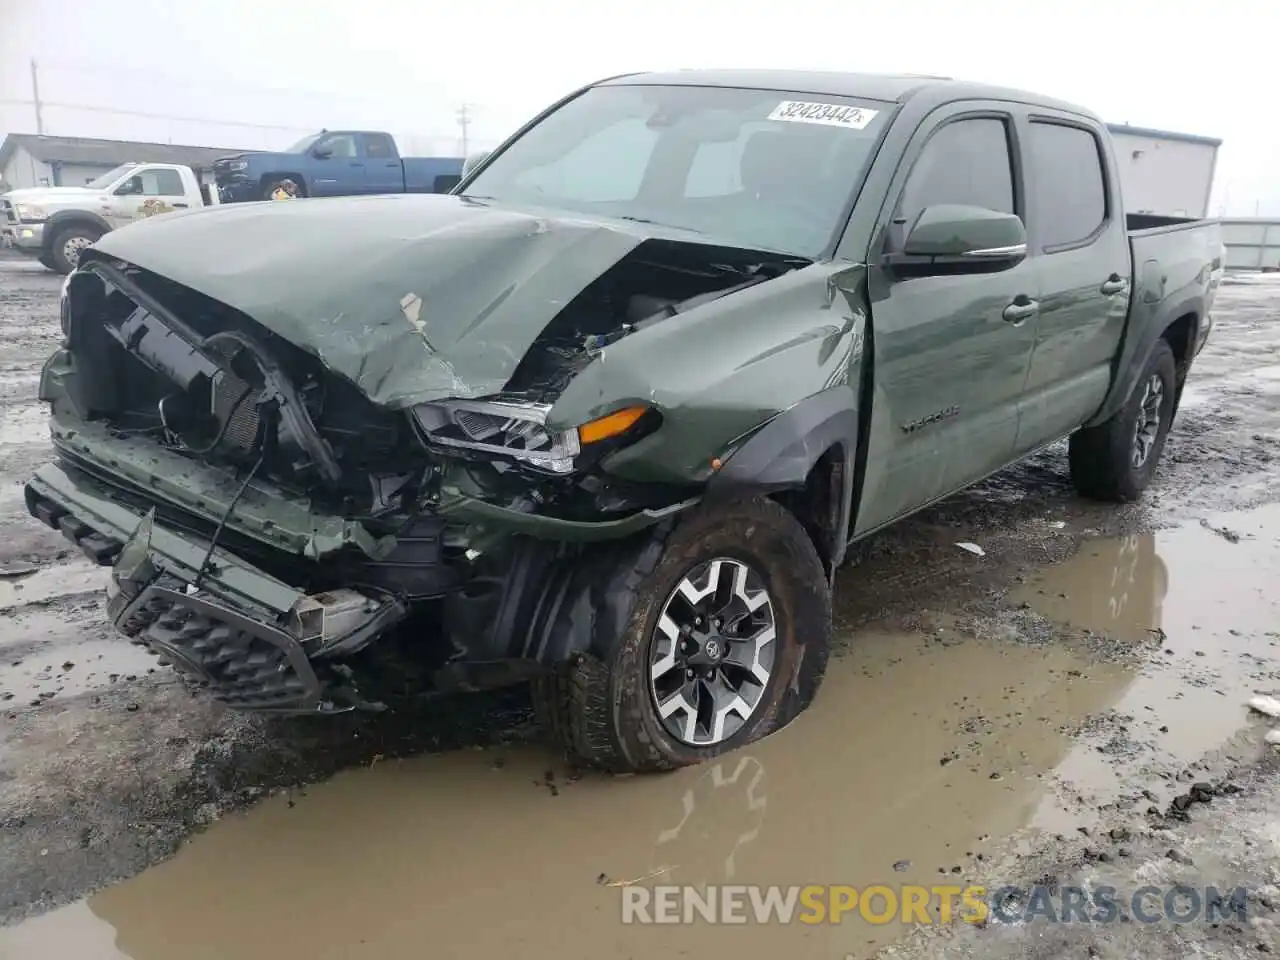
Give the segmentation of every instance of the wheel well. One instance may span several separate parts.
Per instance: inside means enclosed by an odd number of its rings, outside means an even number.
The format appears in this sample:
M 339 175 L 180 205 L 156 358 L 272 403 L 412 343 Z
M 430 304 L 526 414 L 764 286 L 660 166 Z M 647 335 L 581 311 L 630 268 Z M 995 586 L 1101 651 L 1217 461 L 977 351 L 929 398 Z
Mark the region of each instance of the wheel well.
M 842 507 L 843 486 L 846 457 L 842 445 L 836 444 L 828 448 L 818 459 L 808 473 L 803 486 L 774 493 L 773 498 L 796 517 L 808 533 L 829 576 L 832 572 L 833 560 L 845 534 L 838 526 Z
M 86 228 L 96 233 L 100 236 L 107 232 L 99 222 L 87 216 L 68 216 L 53 222 L 47 232 L 50 242 L 69 227 L 79 227 Z
M 1198 327 L 1198 318 L 1194 313 L 1188 313 L 1176 319 L 1163 331 L 1162 338 L 1168 342 L 1173 353 L 1177 372 L 1177 390 L 1179 398 L 1187 375 L 1192 357 L 1192 348 L 1196 331 Z
M 1189 360 L 1195 331 L 1198 327 L 1196 314 L 1187 313 L 1172 322 L 1162 335 L 1164 339 L 1168 341 L 1174 353 L 1175 362 L 1180 366 Z

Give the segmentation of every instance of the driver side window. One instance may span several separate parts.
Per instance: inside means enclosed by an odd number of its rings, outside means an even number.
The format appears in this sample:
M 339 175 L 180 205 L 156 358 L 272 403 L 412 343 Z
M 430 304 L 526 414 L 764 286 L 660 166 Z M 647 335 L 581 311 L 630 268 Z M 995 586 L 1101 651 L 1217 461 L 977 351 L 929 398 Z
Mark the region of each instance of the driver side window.
M 951 204 L 981 207 L 1002 213 L 1016 213 L 1012 167 L 1007 121 L 985 116 L 950 121 L 940 127 L 930 136 L 911 171 L 899 202 L 895 219 L 903 219 L 908 230 L 925 207 L 937 204 Z
M 321 141 L 321 145 L 331 151 L 330 157 L 341 159 L 352 159 L 356 157 L 357 151 L 354 137 L 350 135 L 333 135 Z

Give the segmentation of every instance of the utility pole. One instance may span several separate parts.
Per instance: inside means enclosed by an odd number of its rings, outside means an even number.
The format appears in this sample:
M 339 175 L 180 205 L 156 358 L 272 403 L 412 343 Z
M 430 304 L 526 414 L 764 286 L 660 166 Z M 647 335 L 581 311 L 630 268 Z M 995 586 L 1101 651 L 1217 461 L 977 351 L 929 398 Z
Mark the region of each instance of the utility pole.
M 38 135 L 44 135 L 44 128 L 41 97 L 40 96 L 37 60 L 33 57 L 30 62 L 31 81 L 36 123 L 36 131 Z
M 471 122 L 470 115 L 470 109 L 468 104 L 463 103 L 457 111 L 457 120 L 461 133 L 462 154 L 464 158 L 469 155 L 469 127 Z

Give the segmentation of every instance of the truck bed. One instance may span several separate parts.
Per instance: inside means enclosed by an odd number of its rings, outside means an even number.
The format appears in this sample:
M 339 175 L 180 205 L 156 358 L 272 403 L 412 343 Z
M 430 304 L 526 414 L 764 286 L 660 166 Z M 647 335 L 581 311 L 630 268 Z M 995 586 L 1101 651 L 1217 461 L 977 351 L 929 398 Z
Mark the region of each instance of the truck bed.
M 438 157 L 407 157 L 402 159 L 406 193 L 447 193 L 460 181 L 460 164 L 456 158 Z
M 1192 342 L 1188 355 L 1193 357 L 1209 332 L 1211 322 L 1208 315 L 1216 285 L 1216 263 L 1222 256 L 1220 223 L 1213 220 L 1130 213 L 1126 218 L 1133 274 L 1128 323 L 1116 365 L 1119 383 L 1132 383 L 1132 372 L 1143 361 L 1156 338 L 1173 325 Z M 1098 416 L 1111 415 L 1125 394 L 1113 392 Z M 1180 378 L 1186 375 L 1185 365 L 1179 372 Z
M 1185 296 L 1201 292 L 1207 280 L 1206 267 L 1212 270 L 1221 254 L 1221 229 L 1219 221 L 1196 218 L 1183 218 L 1143 214 L 1128 214 L 1126 219 L 1134 271 L 1134 301 L 1139 302 L 1173 304 Z

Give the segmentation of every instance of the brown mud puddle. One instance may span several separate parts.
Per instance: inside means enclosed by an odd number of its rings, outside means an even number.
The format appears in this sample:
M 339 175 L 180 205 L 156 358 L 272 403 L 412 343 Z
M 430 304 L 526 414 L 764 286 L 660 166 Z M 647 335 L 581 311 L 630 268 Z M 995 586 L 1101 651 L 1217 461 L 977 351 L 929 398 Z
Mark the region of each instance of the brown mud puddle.
M 1049 826 L 1061 802 L 1054 781 L 1062 777 L 1103 788 L 1118 778 L 1094 747 L 1078 745 L 1068 733 L 1092 714 L 1153 706 L 1153 721 L 1187 729 L 1176 750 L 1213 746 L 1248 722 L 1242 707 L 1252 655 L 1267 655 L 1276 604 L 1260 592 L 1276 581 L 1275 510 L 1227 519 L 1240 542 L 1199 527 L 1133 540 L 1087 542 L 1080 556 L 1021 587 L 1036 610 L 1084 629 L 1106 630 L 1117 645 L 1149 645 L 1158 662 L 1144 667 L 1142 656 L 1101 661 L 1062 641 L 1039 646 L 961 638 L 942 614 L 928 635 L 866 631 L 832 666 L 818 703 L 786 731 L 715 762 L 662 777 L 572 777 L 547 750 L 534 746 L 427 756 L 351 770 L 293 797 L 274 796 L 194 837 L 176 857 L 83 902 L 0 932 L 2 960 L 73 956 L 85 960 L 263 960 L 503 956 L 587 958 L 725 955 L 802 958 L 862 957 L 906 932 L 899 922 L 875 927 L 854 916 L 837 925 L 631 926 L 622 924 L 622 884 L 961 884 L 1001 840 L 1029 826 Z M 1215 676 L 1203 689 L 1186 680 Z
M 1250 715 L 1245 704 L 1254 693 L 1280 693 L 1280 504 L 1214 517 L 1162 532 L 1087 542 L 1071 560 L 1041 572 L 1010 596 L 1051 620 L 1094 634 L 1121 655 L 1147 652 L 1147 665 L 1112 707 L 1117 723 L 1103 727 L 1097 737 L 1085 736 L 1055 771 L 1065 792 L 1093 803 L 1114 801 L 1125 786 L 1151 786 L 1136 779 L 1126 783 L 1116 768 L 1140 757 L 1142 769 L 1173 769 L 1219 750 L 1259 717 Z M 1035 826 L 1058 831 L 1080 823 L 1078 809 L 1046 802 L 1035 817 Z M 1089 673 L 1115 668 L 1094 666 Z

